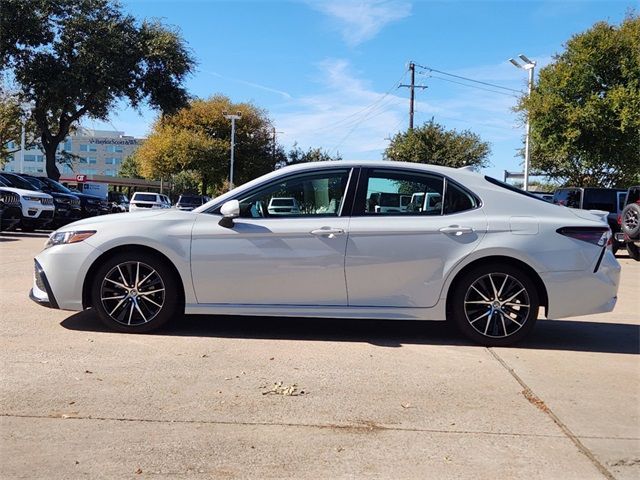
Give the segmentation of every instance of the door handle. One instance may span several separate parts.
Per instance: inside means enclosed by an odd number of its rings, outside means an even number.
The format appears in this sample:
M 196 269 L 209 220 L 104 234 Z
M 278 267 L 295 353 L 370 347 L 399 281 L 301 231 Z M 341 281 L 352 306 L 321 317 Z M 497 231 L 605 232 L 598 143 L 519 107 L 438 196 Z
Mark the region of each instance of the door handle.
M 310 232 L 312 235 L 319 236 L 325 236 L 328 238 L 335 238 L 335 236 L 344 234 L 344 230 L 339 228 L 324 227 L 319 229 L 315 229 Z
M 451 235 L 458 236 L 465 234 L 469 234 L 474 232 L 474 228 L 462 226 L 454 225 L 450 226 L 442 228 L 438 230 L 442 233 Z

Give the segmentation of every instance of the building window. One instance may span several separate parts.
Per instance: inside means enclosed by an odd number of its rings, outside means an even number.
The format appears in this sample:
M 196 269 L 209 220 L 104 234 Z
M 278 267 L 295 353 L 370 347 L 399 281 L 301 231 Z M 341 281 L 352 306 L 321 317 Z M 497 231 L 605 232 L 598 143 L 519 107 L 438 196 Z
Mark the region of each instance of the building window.
M 42 167 L 30 166 L 26 166 L 24 169 L 25 173 L 43 173 L 43 169 Z
M 112 169 L 107 169 L 104 171 L 104 175 L 109 176 L 116 176 L 117 172 L 116 170 Z
M 16 148 L 16 146 L 15 142 L 11 141 L 9 141 L 6 146 L 8 150 L 12 150 L 12 149 Z
M 106 147 L 106 151 L 112 153 L 122 153 L 123 151 L 123 147 L 120 145 L 107 145 Z
M 105 158 L 105 164 L 110 165 L 120 165 L 122 161 L 122 158 L 118 157 L 109 157 Z
M 68 139 L 66 140 L 65 141 L 63 145 L 63 150 L 70 152 L 72 149 L 72 142 L 70 139 Z
M 96 174 L 97 172 L 97 170 L 93 168 L 81 168 L 80 171 L 81 174 L 92 175 Z
M 73 169 L 67 164 L 57 164 L 57 165 L 59 169 L 62 174 L 73 174 Z
M 43 163 L 44 159 L 43 155 L 39 155 L 25 154 L 24 157 L 24 161 L 27 162 L 38 162 Z
M 79 162 L 81 164 L 96 164 L 97 162 L 97 158 L 95 157 L 80 157 Z
M 80 151 L 83 152 L 96 152 L 97 150 L 97 146 L 94 144 L 81 144 L 80 147 Z

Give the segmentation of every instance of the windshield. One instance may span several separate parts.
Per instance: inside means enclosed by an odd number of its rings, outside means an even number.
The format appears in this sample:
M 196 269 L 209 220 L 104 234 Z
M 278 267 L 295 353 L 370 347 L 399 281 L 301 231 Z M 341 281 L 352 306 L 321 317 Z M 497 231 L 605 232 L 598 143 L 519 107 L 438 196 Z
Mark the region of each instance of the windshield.
M 23 178 L 16 175 L 3 175 L 1 178 L 7 182 L 15 188 L 19 188 L 27 190 L 36 191 L 41 190 L 33 184 L 29 182 Z
M 184 195 L 179 198 L 178 204 L 195 204 L 200 205 L 202 202 L 201 197 L 193 196 L 184 196 Z
M 43 178 L 42 181 L 48 185 L 50 189 L 56 192 L 61 193 L 73 194 L 74 192 L 65 187 L 61 184 L 51 179 L 47 178 Z
M 154 194 L 142 194 L 134 193 L 134 195 L 132 199 L 134 201 L 155 202 L 156 202 L 156 195 Z

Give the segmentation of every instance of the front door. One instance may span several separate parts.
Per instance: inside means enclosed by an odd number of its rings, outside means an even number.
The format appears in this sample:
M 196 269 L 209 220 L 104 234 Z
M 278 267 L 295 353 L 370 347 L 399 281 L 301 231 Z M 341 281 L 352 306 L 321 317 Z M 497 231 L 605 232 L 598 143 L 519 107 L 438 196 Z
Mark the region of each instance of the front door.
M 217 225 L 221 217 L 215 210 L 212 214 L 200 214 L 193 228 L 191 260 L 193 280 L 198 302 L 202 304 L 275 305 L 347 305 L 344 263 L 349 219 L 346 209 L 343 216 L 343 202 L 351 172 L 347 167 L 298 174 L 273 181 L 239 196 L 241 216 L 235 219 L 232 229 Z

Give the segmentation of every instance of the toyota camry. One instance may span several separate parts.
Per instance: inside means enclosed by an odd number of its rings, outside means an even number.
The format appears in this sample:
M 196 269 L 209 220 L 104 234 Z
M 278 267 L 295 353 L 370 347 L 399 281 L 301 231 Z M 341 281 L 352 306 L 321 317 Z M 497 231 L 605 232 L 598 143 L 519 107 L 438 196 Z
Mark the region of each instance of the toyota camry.
M 125 332 L 150 332 L 185 314 L 207 314 L 365 319 L 448 320 L 471 340 L 486 345 L 510 345 L 531 333 L 541 308 L 552 319 L 611 311 L 615 306 L 620 268 L 610 249 L 611 234 L 603 215 L 554 205 L 504 183 L 464 169 L 385 161 L 312 163 L 282 168 L 234 189 L 190 212 L 171 209 L 117 214 L 86 219 L 68 225 L 51 234 L 43 250 L 35 259 L 34 284 L 29 297 L 45 306 L 75 311 L 91 308 L 108 327 Z M 274 199 L 293 199 L 297 208 L 273 213 Z

